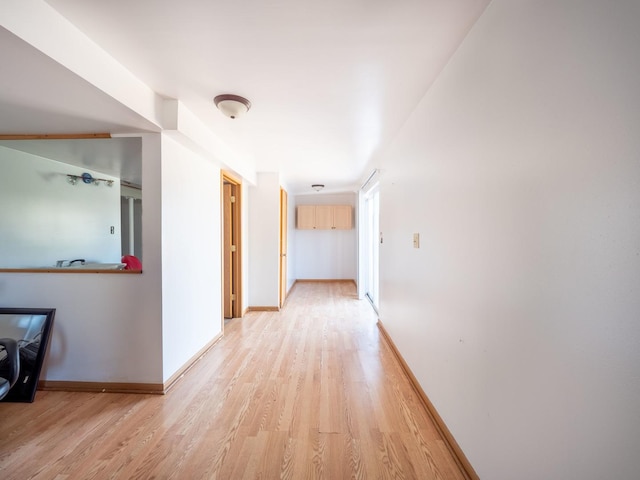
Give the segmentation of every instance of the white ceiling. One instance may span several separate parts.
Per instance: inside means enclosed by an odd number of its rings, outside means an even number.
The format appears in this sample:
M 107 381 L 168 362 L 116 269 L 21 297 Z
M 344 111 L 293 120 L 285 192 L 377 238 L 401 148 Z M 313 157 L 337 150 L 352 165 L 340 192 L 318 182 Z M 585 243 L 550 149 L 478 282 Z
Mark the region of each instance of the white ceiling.
M 139 0 L 47 0 L 49 4 L 158 94 L 179 100 L 211 129 L 228 147 L 254 159 L 258 171 L 279 171 L 291 194 L 311 192 L 311 183 L 325 183 L 327 191 L 353 190 L 368 173 L 378 153 L 388 145 L 418 103 L 487 4 L 489 0 L 325 0 L 321 2 L 304 0 L 183 0 L 179 1 Z M 0 133 L 37 133 L 158 130 L 155 126 L 7 32 L 0 30 L 0 57 L 17 67 L 0 81 L 0 108 L 12 114 L 0 116 Z M 214 108 L 212 97 L 222 93 L 235 93 L 249 98 L 253 107 L 245 117 L 231 121 Z
M 127 183 L 142 186 L 142 140 L 138 137 L 116 137 L 110 138 L 63 140 L 0 140 L 0 146 L 28 153 L 78 167 L 82 167 L 118 178 Z
M 2 70 L 0 76 L 0 134 L 51 134 L 141 131 L 158 131 L 157 127 L 130 110 L 56 62 L 3 28 L 0 28 L 0 63 Z

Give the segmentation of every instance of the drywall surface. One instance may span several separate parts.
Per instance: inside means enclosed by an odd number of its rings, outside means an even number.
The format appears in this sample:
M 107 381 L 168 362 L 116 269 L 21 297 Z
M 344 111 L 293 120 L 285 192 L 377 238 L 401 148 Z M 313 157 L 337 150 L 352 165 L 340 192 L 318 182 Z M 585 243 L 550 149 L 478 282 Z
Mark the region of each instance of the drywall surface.
M 640 55 L 640 10 L 636 1 L 539 2 L 493 0 L 381 160 L 381 286 L 380 318 L 423 387 L 481 478 L 495 480 L 636 478 L 640 469 L 640 414 L 640 134 Z M 413 233 L 420 233 L 420 249 L 412 248 Z
M 121 256 L 120 179 L 90 170 L 0 146 L 0 268 L 27 268 L 54 267 L 58 259 L 68 261 L 81 258 L 92 263 L 120 263 Z M 96 178 L 102 178 L 113 181 L 110 187 L 106 183 L 88 184 L 79 179 L 75 185 L 68 183 L 69 175 L 81 176 L 85 172 Z
M 296 223 L 296 212 L 295 197 L 288 197 L 287 224 L 287 285 L 287 292 L 289 292 L 297 280 L 297 258 L 295 254 L 295 247 L 297 239 L 297 231 L 295 227 Z
M 194 153 L 168 136 L 162 135 L 162 260 L 163 294 L 162 298 L 163 326 L 163 380 L 165 381 L 219 334 L 222 328 L 221 239 L 220 169 L 212 162 Z
M 354 212 L 354 228 L 347 230 L 295 230 L 295 244 L 294 248 L 296 273 L 296 279 L 340 279 L 357 280 L 357 238 L 355 216 Z M 295 205 L 350 205 L 355 209 L 356 193 L 325 194 L 319 193 L 308 195 L 299 195 L 295 197 Z
M 250 239 L 248 248 L 249 274 L 249 307 L 279 307 L 279 284 L 280 252 L 279 248 L 280 230 L 280 177 L 278 173 L 263 172 L 257 174 L 257 185 L 249 187 L 249 233 Z
M 160 170 L 157 162 L 160 156 L 160 135 L 144 134 L 142 141 L 142 164 L 144 184 L 143 213 L 143 246 L 145 257 L 142 274 L 18 273 L 0 273 L 0 307 L 57 308 L 49 352 L 40 379 L 54 381 L 143 383 L 162 383 L 162 335 L 160 239 Z
M 73 95 L 64 94 L 49 101 L 56 102 L 63 99 L 66 113 L 81 113 L 89 126 L 97 116 L 92 109 L 96 107 L 106 115 L 125 115 L 127 125 L 140 131 L 155 130 L 162 122 L 162 104 L 165 100 L 106 52 L 46 2 L 37 0 L 26 2 L 3 2 L 0 6 L 0 16 L 3 27 L 65 68 L 65 70 L 57 69 L 62 78 L 71 78 L 70 71 L 104 93 L 98 95 L 89 89 L 80 88 Z M 51 83 L 59 88 L 52 89 L 53 97 L 60 92 L 67 92 L 54 79 L 50 79 Z M 30 85 L 30 79 L 26 77 L 25 82 Z M 30 91 L 35 87 L 31 86 L 24 91 Z M 100 109 L 106 107 L 109 114 Z M 122 113 L 125 105 L 128 112 Z
M 242 184 L 241 224 L 242 246 L 242 264 L 241 266 L 242 276 L 241 280 L 242 284 L 242 312 L 246 311 L 249 305 L 249 251 L 251 239 L 250 240 L 249 221 L 249 184 L 244 180 Z

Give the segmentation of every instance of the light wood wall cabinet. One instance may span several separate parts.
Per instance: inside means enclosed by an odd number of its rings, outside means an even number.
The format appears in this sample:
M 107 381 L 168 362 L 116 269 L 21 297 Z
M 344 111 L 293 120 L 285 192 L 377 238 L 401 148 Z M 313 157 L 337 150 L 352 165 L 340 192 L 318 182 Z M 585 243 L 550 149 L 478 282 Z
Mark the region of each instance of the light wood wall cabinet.
M 297 229 L 315 229 L 315 206 L 306 206 L 297 206 Z
M 297 207 L 297 229 L 349 229 L 353 228 L 352 207 L 348 205 L 301 205 Z

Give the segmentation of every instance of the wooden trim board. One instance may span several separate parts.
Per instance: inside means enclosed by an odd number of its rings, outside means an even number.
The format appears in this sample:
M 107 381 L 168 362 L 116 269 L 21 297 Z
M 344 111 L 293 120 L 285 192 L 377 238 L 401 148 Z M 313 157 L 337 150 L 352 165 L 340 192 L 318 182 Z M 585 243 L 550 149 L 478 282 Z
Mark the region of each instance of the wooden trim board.
M 111 133 L 92 133 L 90 134 L 6 134 L 0 135 L 0 140 L 56 140 L 79 139 L 106 139 L 111 138 Z
M 128 270 L 106 269 L 83 269 L 67 267 L 57 268 L 50 267 L 52 268 L 0 268 L 0 273 L 45 273 L 66 274 L 70 273 L 91 274 L 141 274 L 143 270 Z
M 91 392 L 114 393 L 162 394 L 165 393 L 163 384 L 159 383 L 126 383 L 104 382 L 88 382 L 66 381 L 53 381 L 46 380 L 38 382 L 38 389 L 45 391 Z
M 356 281 L 352 279 L 296 279 L 293 286 L 291 287 L 295 286 L 295 283 L 300 282 L 306 282 L 327 283 L 344 282 L 348 283 L 352 283 L 357 286 Z
M 222 332 L 199 351 L 181 368 L 164 383 L 130 383 L 108 382 L 90 382 L 41 380 L 38 384 L 38 389 L 45 391 L 93 392 L 110 393 L 158 394 L 163 395 L 180 379 L 186 374 L 188 370 L 204 356 L 222 337 Z
M 222 339 L 223 333 L 221 332 L 209 342 L 201 349 L 186 363 L 164 383 L 163 387 L 164 387 L 163 393 L 165 393 L 194 366 L 216 343 Z
M 246 312 L 257 312 L 261 311 L 278 312 L 281 310 L 278 306 L 249 306 L 246 310 Z
M 424 391 L 406 362 L 400 353 L 381 321 L 379 319 L 377 324 L 383 338 L 398 360 L 401 366 L 408 378 L 412 386 L 428 412 L 442 437 L 447 448 L 454 458 L 460 469 L 468 480 L 480 480 L 480 479 L 460 447 Z

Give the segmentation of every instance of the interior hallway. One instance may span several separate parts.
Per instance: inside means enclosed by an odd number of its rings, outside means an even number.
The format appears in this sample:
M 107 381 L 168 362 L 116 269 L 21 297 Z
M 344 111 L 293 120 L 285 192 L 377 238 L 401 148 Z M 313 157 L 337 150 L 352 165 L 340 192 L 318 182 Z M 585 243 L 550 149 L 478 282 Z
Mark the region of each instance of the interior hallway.
M 48 392 L 39 391 L 33 404 L 0 403 L 0 479 L 149 478 L 203 479 L 278 478 L 302 479 L 381 478 L 430 479 L 464 479 L 376 325 L 376 316 L 367 301 L 357 301 L 354 284 L 346 282 L 296 283 L 282 312 L 253 312 L 227 323 L 224 337 L 188 371 L 165 396 L 129 394 Z

